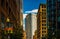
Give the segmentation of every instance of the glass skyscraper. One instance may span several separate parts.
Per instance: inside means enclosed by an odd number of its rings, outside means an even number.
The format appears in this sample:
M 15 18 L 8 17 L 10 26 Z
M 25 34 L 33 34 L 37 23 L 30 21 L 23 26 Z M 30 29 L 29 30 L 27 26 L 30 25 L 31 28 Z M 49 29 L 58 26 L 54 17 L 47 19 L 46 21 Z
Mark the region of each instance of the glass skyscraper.
M 47 0 L 47 17 L 48 29 L 48 38 L 50 39 L 54 38 L 52 39 L 60 39 L 60 0 Z

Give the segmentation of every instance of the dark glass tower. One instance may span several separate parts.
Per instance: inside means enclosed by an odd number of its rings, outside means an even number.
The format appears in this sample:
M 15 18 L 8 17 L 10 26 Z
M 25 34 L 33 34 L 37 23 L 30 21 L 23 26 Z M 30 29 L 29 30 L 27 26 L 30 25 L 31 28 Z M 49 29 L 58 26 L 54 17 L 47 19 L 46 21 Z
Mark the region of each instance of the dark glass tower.
M 50 39 L 54 38 L 52 39 L 60 39 L 60 0 L 47 0 L 47 15 L 48 19 L 47 17 L 48 29 L 48 38 Z

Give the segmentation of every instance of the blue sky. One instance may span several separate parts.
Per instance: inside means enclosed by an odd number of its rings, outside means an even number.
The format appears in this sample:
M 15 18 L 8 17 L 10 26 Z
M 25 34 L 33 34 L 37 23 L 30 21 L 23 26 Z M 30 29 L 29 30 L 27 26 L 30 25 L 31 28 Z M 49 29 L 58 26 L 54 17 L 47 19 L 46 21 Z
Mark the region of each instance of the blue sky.
M 36 9 L 40 8 L 39 7 L 39 4 L 42 3 L 46 3 L 46 0 L 23 0 L 23 11 L 25 14 L 25 11 L 30 11 Z

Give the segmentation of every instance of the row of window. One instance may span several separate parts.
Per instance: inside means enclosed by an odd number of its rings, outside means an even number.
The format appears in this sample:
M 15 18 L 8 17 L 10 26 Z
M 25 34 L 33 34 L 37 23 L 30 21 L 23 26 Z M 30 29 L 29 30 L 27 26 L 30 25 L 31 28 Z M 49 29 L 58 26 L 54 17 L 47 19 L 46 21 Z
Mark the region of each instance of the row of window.
M 46 5 L 42 5 L 42 8 L 46 8 Z
M 42 26 L 46 26 L 46 24 L 42 24 Z
M 46 34 L 42 34 L 42 37 L 46 37 Z
M 46 27 L 42 27 L 42 30 L 46 30 Z
M 46 19 L 46 17 L 42 17 L 42 19 Z
M 42 20 L 42 22 L 46 22 L 46 20 Z
M 46 33 L 46 31 L 42 31 L 42 33 Z
M 42 11 L 46 11 L 46 9 L 42 9 Z

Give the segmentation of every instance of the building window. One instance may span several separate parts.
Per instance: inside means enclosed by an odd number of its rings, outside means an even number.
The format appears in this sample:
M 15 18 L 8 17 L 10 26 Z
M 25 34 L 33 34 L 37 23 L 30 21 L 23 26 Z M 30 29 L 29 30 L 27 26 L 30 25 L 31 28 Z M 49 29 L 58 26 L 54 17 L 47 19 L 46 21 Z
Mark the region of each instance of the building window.
M 46 26 L 46 24 L 42 24 L 42 26 Z
M 41 28 L 44 30 L 46 30 L 46 27 Z
M 46 9 L 43 9 L 41 10 L 46 12 Z
M 42 37 L 45 37 L 47 35 L 43 34 L 42 33 Z
M 42 20 L 42 22 L 46 22 L 46 20 Z
M 42 31 L 42 33 L 46 33 L 46 31 Z
M 46 5 L 42 5 L 42 8 L 46 8 Z
M 45 16 L 46 16 L 46 12 L 42 12 L 42 15 Z
M 46 19 L 46 17 L 42 17 L 42 19 Z

